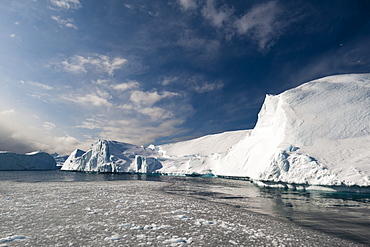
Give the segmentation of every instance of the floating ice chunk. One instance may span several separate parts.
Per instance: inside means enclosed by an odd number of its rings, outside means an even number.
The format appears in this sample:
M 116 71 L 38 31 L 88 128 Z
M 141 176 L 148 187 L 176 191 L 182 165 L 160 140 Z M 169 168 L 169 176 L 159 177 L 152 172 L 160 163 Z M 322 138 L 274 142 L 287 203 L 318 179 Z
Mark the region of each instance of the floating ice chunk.
M 175 216 L 174 217 L 174 218 L 187 220 L 191 219 L 187 216 L 185 215 L 177 215 Z
M 114 241 L 121 240 L 123 237 L 122 236 L 117 234 L 118 235 L 114 235 L 110 237 L 107 237 L 103 240 L 108 241 Z
M 174 236 L 170 239 L 168 239 L 163 242 L 164 244 L 168 244 L 181 243 L 186 243 L 187 241 L 187 239 L 186 238 L 176 237 L 178 236 Z
M 148 237 L 148 236 L 144 234 L 139 234 L 141 235 L 136 235 L 136 238 L 141 239 L 147 239 Z
M 203 219 L 199 219 L 197 220 L 196 220 L 195 224 L 200 226 L 201 225 L 211 225 L 215 223 L 212 221 L 208 221 Z
M 238 243 L 232 240 L 229 240 L 228 242 L 234 245 L 238 245 Z
M 133 226 L 135 227 L 131 227 L 130 230 L 143 230 L 143 227 L 137 226 Z
M 120 227 L 132 227 L 135 225 L 128 223 L 124 223 L 126 224 L 117 225 Z
M 4 238 L 0 238 L 0 243 L 4 243 L 13 241 L 15 240 L 26 239 L 27 237 L 20 235 L 12 235 L 14 236 L 9 236 Z

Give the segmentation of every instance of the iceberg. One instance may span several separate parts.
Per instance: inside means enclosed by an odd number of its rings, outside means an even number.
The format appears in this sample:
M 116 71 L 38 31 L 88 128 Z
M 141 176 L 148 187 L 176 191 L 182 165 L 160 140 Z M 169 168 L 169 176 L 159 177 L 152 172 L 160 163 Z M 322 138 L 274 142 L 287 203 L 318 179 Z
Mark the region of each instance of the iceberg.
M 245 138 L 225 154 L 220 161 L 217 172 L 229 175 L 245 174 L 254 180 L 316 185 L 345 186 L 370 186 L 370 74 L 354 74 L 327 77 L 309 82 L 275 96 L 267 95 L 265 101 L 259 114 L 257 123 L 250 136 Z
M 97 140 L 87 152 L 77 149 L 73 152 L 71 154 L 65 162 L 61 169 L 62 170 L 93 172 L 107 172 L 147 173 L 151 173 L 163 167 L 156 157 L 156 151 L 150 148 L 146 148 L 130 144 L 115 141 L 103 140 Z
M 0 154 L 0 171 L 9 171 L 32 170 L 52 170 L 57 169 L 55 160 L 52 156 L 47 153 L 40 151 L 24 154 L 19 154 L 10 152 L 2 151 Z
M 370 74 L 351 74 L 326 77 L 306 83 L 277 95 L 267 95 L 258 116 L 256 126 L 251 130 L 231 131 L 213 135 L 209 135 L 186 141 L 156 146 L 152 144 L 146 148 L 119 142 L 100 140 L 86 153 L 73 152 L 63 165 L 62 170 L 109 172 L 135 172 L 150 173 L 154 172 L 175 175 L 206 175 L 240 177 L 247 177 L 261 185 L 276 183 L 303 186 L 370 186 Z

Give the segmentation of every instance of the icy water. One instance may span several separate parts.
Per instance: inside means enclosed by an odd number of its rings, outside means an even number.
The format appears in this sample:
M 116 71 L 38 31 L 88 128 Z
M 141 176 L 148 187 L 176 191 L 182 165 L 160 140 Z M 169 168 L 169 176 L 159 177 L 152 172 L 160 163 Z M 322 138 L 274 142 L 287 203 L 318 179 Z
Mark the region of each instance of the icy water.
M 170 177 L 114 174 L 90 174 L 58 171 L 10 172 L 0 171 L 0 246 L 370 246 L 370 196 L 350 194 L 287 191 L 275 189 L 261 189 L 246 181 L 242 181 L 213 178 Z

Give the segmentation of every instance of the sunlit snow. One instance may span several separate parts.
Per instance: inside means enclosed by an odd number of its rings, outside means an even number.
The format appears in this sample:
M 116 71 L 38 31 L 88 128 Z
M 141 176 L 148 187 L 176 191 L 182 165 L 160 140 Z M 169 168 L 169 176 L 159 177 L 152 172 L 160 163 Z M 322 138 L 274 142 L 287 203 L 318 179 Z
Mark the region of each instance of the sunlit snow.
M 111 172 L 138 172 L 149 173 L 154 172 L 173 175 L 197 174 L 223 176 L 248 177 L 262 185 L 268 185 L 272 182 L 287 183 L 298 188 L 312 185 L 359 186 L 370 186 L 370 134 L 370 74 L 348 75 L 332 76 L 309 82 L 275 96 L 267 95 L 258 117 L 258 121 L 254 129 L 250 130 L 228 132 L 206 136 L 188 141 L 158 146 L 151 145 L 147 148 L 111 141 L 100 140 L 86 153 L 78 157 L 73 153 L 63 166 L 63 170 Z

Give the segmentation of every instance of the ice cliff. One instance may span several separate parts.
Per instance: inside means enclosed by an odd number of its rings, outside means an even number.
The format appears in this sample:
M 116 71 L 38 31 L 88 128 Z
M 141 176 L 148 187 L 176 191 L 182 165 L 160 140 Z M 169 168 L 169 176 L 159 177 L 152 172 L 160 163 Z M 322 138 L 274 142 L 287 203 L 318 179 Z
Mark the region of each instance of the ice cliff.
M 370 74 L 354 74 L 327 77 L 312 81 L 277 95 L 267 95 L 259 114 L 257 124 L 253 130 L 227 132 L 215 135 L 206 136 L 192 140 L 147 148 L 114 142 L 100 141 L 93 145 L 92 149 L 81 156 L 71 157 L 67 160 L 62 169 L 67 170 L 98 171 L 117 172 L 121 171 L 144 172 L 159 172 L 179 175 L 188 174 L 206 174 L 249 177 L 254 180 L 266 183 L 271 182 L 280 182 L 294 184 L 327 185 L 348 185 L 370 186 Z
M 356 185 L 370 186 L 370 74 L 349 75 L 332 76 L 309 82 L 275 96 L 267 95 L 258 117 L 258 121 L 250 136 L 242 140 L 224 155 L 220 161 L 217 172 L 231 175 L 244 174 L 256 180 L 307 184 L 328 185 Z
M 0 170 L 4 171 L 6 170 L 10 171 L 11 170 L 50 170 L 57 169 L 55 160 L 52 156 L 44 152 L 37 151 L 32 153 L 24 154 L 18 154 L 10 152 L 0 152 Z
M 67 170 L 91 172 L 120 172 L 143 173 L 150 173 L 162 168 L 161 163 L 155 157 L 156 152 L 149 148 L 140 147 L 135 145 L 113 141 L 104 140 L 100 140 L 92 145 L 91 149 L 86 152 L 78 149 L 73 152 L 72 153 L 65 162 L 61 169 L 62 170 Z

